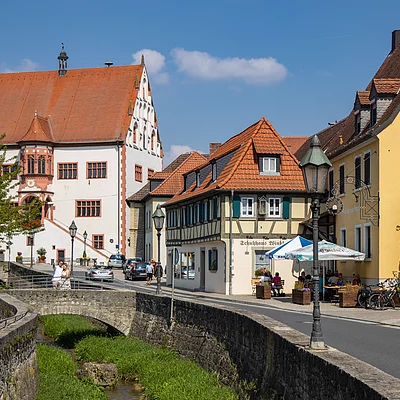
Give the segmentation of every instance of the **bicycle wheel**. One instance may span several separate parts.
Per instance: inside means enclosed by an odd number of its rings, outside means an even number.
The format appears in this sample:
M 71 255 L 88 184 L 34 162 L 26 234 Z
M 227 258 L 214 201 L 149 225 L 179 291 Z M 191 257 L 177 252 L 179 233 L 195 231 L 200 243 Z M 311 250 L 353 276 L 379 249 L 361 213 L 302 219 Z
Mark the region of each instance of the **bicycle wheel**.
M 383 308 L 383 303 L 380 294 L 373 294 L 368 300 L 368 304 L 369 308 L 379 310 L 377 309 L 382 310 Z
M 368 304 L 368 298 L 361 293 L 359 293 L 357 297 L 357 301 L 360 307 L 365 308 L 367 308 Z

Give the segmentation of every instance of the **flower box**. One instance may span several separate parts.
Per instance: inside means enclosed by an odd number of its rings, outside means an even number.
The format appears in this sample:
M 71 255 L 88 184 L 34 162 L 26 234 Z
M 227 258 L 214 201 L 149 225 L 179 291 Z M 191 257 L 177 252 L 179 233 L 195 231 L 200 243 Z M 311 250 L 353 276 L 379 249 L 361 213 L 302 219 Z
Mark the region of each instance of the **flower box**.
M 269 285 L 256 285 L 256 298 L 265 299 L 271 299 L 271 286 Z
M 345 291 L 340 291 L 338 292 L 339 300 L 339 307 L 343 308 L 350 307 L 356 307 L 357 305 L 357 300 L 358 290 L 343 290 Z
M 310 290 L 292 289 L 292 303 L 296 304 L 305 305 L 309 305 L 311 302 L 311 292 Z

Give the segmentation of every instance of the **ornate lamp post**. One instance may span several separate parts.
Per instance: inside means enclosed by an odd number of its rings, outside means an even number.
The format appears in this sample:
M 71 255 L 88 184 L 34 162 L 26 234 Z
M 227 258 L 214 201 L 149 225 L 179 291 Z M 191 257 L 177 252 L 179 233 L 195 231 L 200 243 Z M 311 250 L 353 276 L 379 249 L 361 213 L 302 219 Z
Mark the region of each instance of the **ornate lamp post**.
M 164 223 L 165 215 L 161 209 L 160 203 L 159 205 L 158 203 L 156 210 L 153 214 L 152 217 L 154 224 L 155 229 L 157 230 L 158 244 L 158 260 L 156 269 L 157 285 L 156 294 L 161 294 L 161 273 L 160 252 L 160 243 L 161 231 L 163 227 Z
M 69 230 L 71 238 L 71 275 L 73 271 L 74 261 L 73 257 L 74 243 L 74 239 L 76 235 L 77 231 L 77 227 L 74 221 L 73 220 L 70 226 L 69 225 Z
M 84 242 L 84 258 L 85 256 L 84 263 L 85 268 L 87 265 L 87 261 L 86 246 L 86 242 L 88 234 L 87 235 L 86 229 L 83 234 Z
M 329 169 L 332 165 L 322 150 L 320 142 L 316 134 L 312 139 L 310 144 L 310 148 L 305 155 L 299 164 L 302 170 L 307 193 L 311 195 L 312 201 L 311 205 L 313 229 L 313 277 L 314 289 L 313 312 L 313 324 L 310 342 L 310 349 L 324 349 L 325 347 L 321 326 L 321 320 L 319 297 L 319 277 L 318 254 L 318 248 L 319 232 L 318 223 L 320 208 L 320 199 L 325 194 L 326 188 L 326 181 Z

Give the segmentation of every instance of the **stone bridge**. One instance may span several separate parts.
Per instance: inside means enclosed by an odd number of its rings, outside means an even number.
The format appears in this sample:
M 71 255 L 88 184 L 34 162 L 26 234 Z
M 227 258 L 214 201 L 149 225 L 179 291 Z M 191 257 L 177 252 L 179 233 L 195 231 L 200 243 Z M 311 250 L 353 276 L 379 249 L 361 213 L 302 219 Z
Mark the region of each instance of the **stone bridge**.
M 124 334 L 128 335 L 130 331 L 135 313 L 136 307 L 136 292 L 132 291 L 73 290 L 63 291 L 49 289 L 32 289 L 30 290 L 9 290 L 8 293 L 23 302 L 27 304 L 36 312 L 41 315 L 60 314 L 74 314 L 94 318 L 107 324 Z
M 77 314 L 97 319 L 115 328 L 126 335 L 131 335 L 150 343 L 175 349 L 182 357 L 190 358 L 208 371 L 217 373 L 220 381 L 236 390 L 240 398 L 244 398 L 243 388 L 255 387 L 248 394 L 250 399 L 259 400 L 274 398 L 297 399 L 331 399 L 333 392 L 338 399 L 369 400 L 399 399 L 400 380 L 335 349 L 328 348 L 322 351 L 313 351 L 308 348 L 309 337 L 285 325 L 265 316 L 248 312 L 242 312 L 229 307 L 217 305 L 212 306 L 198 301 L 194 303 L 178 300 L 174 301 L 174 322 L 170 322 L 170 298 L 129 291 L 76 290 L 60 291 L 45 289 L 7 290 L 7 295 L 28 305 L 28 310 L 42 314 Z M 15 336 L 19 331 L 10 331 L 4 338 L 16 344 Z M 4 364 L 4 346 L 0 340 L 0 366 Z M 5 369 L 0 381 L 0 396 L 1 400 L 2 381 L 10 382 Z M 0 303 L 7 304 L 8 300 L 0 293 Z M 19 400 L 23 398 L 9 395 L 7 399 Z M 19 359 L 10 355 L 11 362 Z M 30 361 L 28 352 L 26 362 Z M 27 327 L 33 329 L 27 321 Z

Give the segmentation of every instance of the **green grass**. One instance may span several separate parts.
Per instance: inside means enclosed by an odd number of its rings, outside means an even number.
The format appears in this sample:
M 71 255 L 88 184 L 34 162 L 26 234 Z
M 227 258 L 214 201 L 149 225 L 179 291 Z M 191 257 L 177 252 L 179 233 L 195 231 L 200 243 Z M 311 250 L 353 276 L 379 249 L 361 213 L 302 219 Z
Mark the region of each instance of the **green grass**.
M 107 397 L 103 390 L 93 384 L 81 381 L 75 375 L 77 366 L 72 359 L 66 352 L 66 351 L 56 347 L 38 344 L 37 348 L 39 372 L 39 390 L 36 400 L 106 400 Z
M 207 372 L 191 361 L 180 359 L 177 353 L 170 350 L 149 345 L 134 338 L 121 336 L 107 338 L 105 330 L 95 327 L 88 321 L 82 317 L 69 315 L 55 315 L 40 318 L 43 324 L 45 334 L 56 339 L 57 344 L 70 348 L 75 347 L 77 360 L 84 362 L 89 361 L 115 363 L 122 378 L 127 379 L 137 378 L 145 388 L 144 394 L 150 399 L 165 400 L 232 400 L 238 398 L 233 390 L 219 385 L 216 375 Z M 40 395 L 37 400 L 80 399 L 102 399 L 103 392 L 99 389 L 93 393 L 86 389 L 86 397 L 79 397 L 78 391 L 87 384 L 79 381 L 74 377 L 76 366 L 67 354 L 63 350 L 50 348 L 49 353 L 42 348 L 47 347 L 38 345 L 40 380 Z M 58 360 L 62 360 L 63 367 L 59 367 Z M 70 397 L 62 397 L 63 393 L 68 393 Z M 56 351 L 52 356 L 51 351 Z
M 230 388 L 220 386 L 216 376 L 208 373 L 192 361 L 183 360 L 175 353 L 169 350 L 155 347 L 134 339 L 120 336 L 114 338 L 94 337 L 87 337 L 77 344 L 76 349 L 77 360 L 86 361 L 111 362 L 116 364 L 121 375 L 126 378 L 137 376 L 140 382 L 145 388 L 145 393 L 150 399 L 167 400 L 229 400 L 238 398 Z

